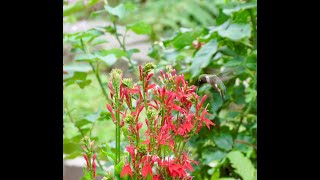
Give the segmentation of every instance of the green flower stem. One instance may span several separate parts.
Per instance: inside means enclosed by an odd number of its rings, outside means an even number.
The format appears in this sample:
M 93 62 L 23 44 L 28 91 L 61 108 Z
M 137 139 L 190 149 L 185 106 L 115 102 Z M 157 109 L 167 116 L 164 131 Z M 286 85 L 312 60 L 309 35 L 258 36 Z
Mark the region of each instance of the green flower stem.
M 108 98 L 108 96 L 104 87 L 103 86 L 100 76 L 100 71 L 95 69 L 92 63 L 90 61 L 90 66 L 92 67 L 92 71 L 93 70 L 98 81 L 103 93 L 106 98 Z
M 83 139 L 84 135 L 83 132 L 82 132 L 80 127 L 76 125 L 76 124 L 71 114 L 68 106 L 66 102 L 65 106 L 65 110 L 71 122 L 73 123 L 80 133 Z
M 91 65 L 92 70 L 94 73 L 97 79 L 101 89 L 106 99 L 108 99 L 108 96 L 104 87 L 101 80 L 100 76 L 100 72 L 97 67 L 97 69 L 96 69 L 91 61 L 90 63 L 89 61 L 90 67 Z M 83 42 L 82 38 L 80 39 L 81 43 L 82 49 L 85 53 L 86 54 L 90 54 L 90 53 L 87 47 Z
M 73 123 L 80 133 L 82 138 L 82 140 L 85 136 L 82 131 L 80 127 L 78 126 L 76 126 L 75 122 L 72 116 L 68 106 L 67 101 L 65 105 L 65 110 L 68 115 L 69 118 L 72 123 Z M 103 165 L 102 167 L 100 160 L 97 158 L 96 160 L 100 168 L 103 169 Z M 89 137 L 91 137 L 91 133 L 94 125 L 96 121 L 94 121 L 92 127 L 90 131 L 90 133 Z M 85 143 L 86 148 L 89 149 L 89 148 Z M 89 163 L 91 170 L 92 169 L 91 166 Z M 92 170 L 90 171 L 94 172 Z M 90 163 L 92 162 L 88 162 Z
M 144 104 L 146 112 L 148 107 L 147 104 L 146 94 L 145 83 L 145 77 L 142 77 L 142 80 L 143 92 Z
M 248 114 L 248 113 L 251 109 L 252 108 L 251 105 L 251 103 L 246 110 L 242 115 L 242 118 L 241 118 L 239 123 L 238 124 L 235 130 L 235 136 L 234 138 L 235 140 L 239 132 L 240 127 L 244 119 L 244 115 Z
M 179 145 L 178 155 L 179 153 L 178 158 L 180 158 L 184 150 L 186 143 L 187 142 L 182 141 Z M 182 144 L 181 150 L 180 148 L 180 144 Z M 182 140 L 183 140 L 183 139 L 182 138 Z
M 121 43 L 120 36 L 119 38 L 116 22 L 116 20 L 113 20 L 112 22 L 114 30 L 115 30 L 115 35 L 116 39 L 118 42 L 123 51 L 127 53 L 127 49 L 126 51 L 125 41 L 125 38 L 127 30 L 126 29 L 125 34 L 123 38 L 123 40 Z M 134 66 L 131 59 L 128 54 L 127 55 L 127 56 L 129 63 L 130 67 L 133 67 Z
M 116 118 L 116 166 L 120 161 L 120 122 L 119 105 L 119 91 L 118 93 L 119 89 L 117 88 L 115 88 L 116 94 L 115 98 Z M 119 173 L 117 176 L 119 176 L 119 179 L 120 177 Z

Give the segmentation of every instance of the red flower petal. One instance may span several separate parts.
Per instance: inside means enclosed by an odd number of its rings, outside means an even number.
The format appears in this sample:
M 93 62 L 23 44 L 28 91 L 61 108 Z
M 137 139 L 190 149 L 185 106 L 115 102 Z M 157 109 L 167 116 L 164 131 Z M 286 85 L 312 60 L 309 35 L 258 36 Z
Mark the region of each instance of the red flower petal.
M 125 175 L 130 174 L 131 178 L 133 175 L 132 171 L 130 165 L 131 164 L 126 164 L 123 168 L 122 173 L 121 171 L 120 178 L 121 178 Z
M 147 163 L 147 165 L 146 163 L 142 170 L 142 176 L 145 177 L 149 174 L 152 176 L 152 170 L 151 166 Z

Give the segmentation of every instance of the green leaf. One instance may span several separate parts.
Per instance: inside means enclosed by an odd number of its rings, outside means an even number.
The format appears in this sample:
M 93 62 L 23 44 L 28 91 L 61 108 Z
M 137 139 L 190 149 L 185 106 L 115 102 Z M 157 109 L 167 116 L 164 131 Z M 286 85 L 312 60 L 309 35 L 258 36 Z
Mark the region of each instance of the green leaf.
M 103 151 L 102 149 L 102 153 L 105 154 L 105 155 L 113 160 L 113 162 L 116 162 L 116 158 L 114 154 L 114 153 L 111 152 L 111 150 L 107 151 Z
M 107 32 L 111 34 L 115 34 L 116 32 L 113 26 L 110 25 L 102 28 Z
M 74 15 L 73 14 L 84 10 L 85 8 L 84 4 L 82 3 L 84 2 L 76 2 L 76 3 L 69 5 L 63 8 L 63 14 L 64 18 L 66 16 Z
M 115 7 L 105 6 L 105 10 L 111 14 L 120 18 L 120 19 L 124 17 L 126 13 L 126 9 L 124 5 L 122 3 L 120 4 L 119 5 Z
M 228 15 L 230 15 L 235 12 L 239 12 L 238 11 L 247 9 L 256 8 L 257 6 L 257 2 L 250 2 L 246 3 L 238 4 L 236 7 L 232 8 L 227 8 L 223 10 L 223 14 L 224 13 Z
M 63 153 L 66 154 L 70 154 L 75 152 L 79 152 L 77 153 L 81 152 L 81 146 L 78 144 L 74 142 L 68 142 L 67 140 L 67 143 L 64 139 L 63 148 Z
M 91 84 L 92 81 L 89 79 L 88 80 L 84 80 L 82 81 L 81 79 L 79 82 L 79 80 L 75 82 L 79 85 L 79 87 L 82 89 Z
M 247 153 L 253 149 L 254 148 L 246 144 L 238 142 L 239 140 L 245 142 L 249 143 L 250 144 L 254 144 L 254 138 L 252 136 L 248 136 L 244 134 L 238 134 L 236 138 L 237 141 L 235 141 L 234 146 L 235 149 L 240 151 L 244 153 Z
M 187 32 L 181 33 L 181 32 L 179 33 L 173 38 L 169 40 L 167 40 L 163 42 L 165 47 L 170 46 L 168 45 L 173 45 L 173 47 L 177 49 L 181 49 L 185 47 L 185 46 L 192 45 L 192 43 L 197 37 L 201 35 L 201 32 L 197 31 L 189 31 Z
M 75 39 L 73 40 L 79 40 L 77 42 L 81 42 L 79 41 L 81 39 L 86 43 L 92 42 L 95 38 L 96 38 L 104 34 L 104 32 L 100 30 L 96 29 L 89 29 L 89 30 L 77 33 L 75 33 L 73 38 Z
M 148 56 L 152 58 L 157 60 L 161 58 L 162 52 L 162 48 L 161 46 L 157 44 L 153 44 L 152 46 L 153 47 L 149 49 Z
M 231 151 L 227 156 L 231 163 L 233 168 L 235 168 L 235 172 L 240 175 L 243 179 L 244 180 L 255 180 L 257 179 L 256 174 L 256 170 L 250 160 L 244 156 L 241 152 L 237 151 Z
M 237 56 L 237 53 L 232 50 L 228 47 L 226 46 L 222 46 L 224 47 L 220 47 L 219 50 L 220 52 L 227 56 L 232 56 L 233 57 Z
M 94 39 L 91 43 L 93 46 L 103 44 L 109 42 L 106 40 L 101 38 L 98 38 Z
M 74 83 L 78 84 L 82 90 L 85 86 L 86 86 L 90 84 L 91 82 L 91 80 L 87 80 L 86 77 L 87 79 L 87 73 L 85 72 L 74 72 L 69 76 L 64 78 L 64 80 L 63 80 L 66 84 L 66 86 L 68 86 Z
M 114 49 L 102 50 L 95 53 L 101 56 L 106 56 L 112 54 L 113 54 L 117 57 L 115 58 L 126 57 L 127 55 L 127 53 L 122 50 L 117 48 L 112 48 Z
M 123 160 L 122 160 L 116 165 L 115 166 L 115 172 L 116 174 L 120 174 L 122 171 L 122 169 L 124 165 L 125 164 Z
M 88 124 L 91 124 L 92 122 L 86 119 L 84 119 L 76 121 L 75 126 L 80 128 Z
M 79 54 L 81 55 L 77 55 L 75 58 L 75 61 L 83 61 L 90 62 L 94 62 L 96 58 L 96 56 L 92 54 Z
M 211 176 L 210 180 L 218 180 L 220 176 L 220 172 L 219 168 L 212 168 L 213 172 L 212 176 Z
M 211 40 L 200 49 L 196 54 L 193 60 L 191 65 L 190 70 L 192 74 L 192 78 L 193 78 L 199 75 L 202 69 L 203 68 L 207 66 L 209 64 L 212 57 L 217 51 L 218 43 L 216 40 Z
M 237 179 L 230 177 L 223 177 L 221 178 L 217 179 L 219 180 L 237 180 Z
M 107 156 L 107 157 L 111 158 L 112 161 L 113 159 L 113 163 L 116 162 L 116 158 L 115 154 L 111 151 L 111 147 L 107 144 L 106 144 L 102 147 L 101 152 Z
M 225 64 L 224 66 L 227 67 L 236 67 L 241 66 L 244 62 L 244 58 L 242 57 L 237 57 L 233 59 L 232 59 Z
M 93 113 L 86 116 L 85 119 L 89 120 L 91 122 L 95 122 L 100 116 L 100 111 L 95 112 L 97 113 Z
M 224 157 L 228 154 L 218 149 L 214 149 L 214 151 L 204 150 L 202 153 L 202 158 L 204 159 L 204 163 L 208 164 L 211 167 L 213 167 L 217 166 L 218 162 L 224 158 Z
M 246 95 L 245 102 L 248 103 L 252 101 L 253 99 L 254 101 L 255 96 L 256 98 L 257 92 L 255 89 L 249 89 L 249 93 Z
M 137 23 L 130 25 L 127 26 L 127 28 L 131 30 L 137 34 L 146 34 L 150 35 L 152 32 L 152 27 L 148 24 L 144 22 L 137 22 Z
M 216 112 L 223 104 L 223 100 L 219 93 L 217 91 L 213 90 L 212 91 L 213 99 L 210 105 L 211 106 L 211 110 L 212 112 Z
M 231 150 L 232 149 L 233 141 L 232 136 L 230 134 L 223 133 L 219 134 L 217 134 L 219 135 L 214 137 L 214 141 L 218 147 L 227 151 Z
M 128 56 L 131 58 L 131 56 L 135 53 L 137 53 L 141 51 L 138 49 L 131 49 L 127 51 Z
M 83 170 L 84 174 L 81 178 L 81 180 L 92 180 L 91 173 L 91 171 L 90 171 L 85 168 Z
M 111 113 L 108 111 L 102 111 L 100 114 L 99 119 L 98 117 L 98 121 L 112 120 L 111 119 Z
M 97 58 L 108 65 L 109 66 L 113 65 L 117 60 L 117 58 L 114 54 L 110 54 L 106 56 L 103 56 L 97 55 Z
M 220 10 L 219 15 L 216 20 L 216 24 L 219 25 L 220 25 L 227 21 L 229 18 L 224 12 L 223 14 L 223 10 Z
M 227 38 L 234 41 L 238 41 L 245 38 L 249 38 L 251 35 L 251 26 L 248 24 L 231 24 L 231 25 L 226 28 L 227 29 L 222 29 L 218 31 L 219 35 L 223 37 Z

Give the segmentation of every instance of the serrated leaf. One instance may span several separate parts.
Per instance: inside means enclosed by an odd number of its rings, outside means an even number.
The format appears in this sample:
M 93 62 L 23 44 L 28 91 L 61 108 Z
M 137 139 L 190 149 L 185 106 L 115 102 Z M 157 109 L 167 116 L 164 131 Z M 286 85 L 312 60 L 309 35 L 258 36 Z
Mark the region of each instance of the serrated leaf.
M 196 54 L 192 61 L 192 63 L 190 69 L 192 75 L 192 79 L 193 78 L 199 75 L 202 69 L 203 68 L 207 66 L 209 64 L 212 57 L 217 51 L 218 43 L 216 40 L 211 40 L 200 49 Z
M 131 30 L 137 34 L 146 34 L 150 35 L 152 32 L 152 27 L 148 24 L 144 22 L 138 22 L 127 26 L 127 28 Z
M 231 163 L 233 168 L 235 168 L 235 172 L 240 175 L 243 179 L 244 180 L 255 180 L 257 179 L 256 174 L 256 170 L 250 160 L 244 156 L 241 152 L 237 151 L 231 151 L 227 156 Z
M 233 139 L 231 135 L 229 134 L 223 133 L 222 133 L 218 134 L 218 135 L 214 137 L 214 141 L 218 147 L 227 151 L 231 150 L 232 148 L 233 143 Z

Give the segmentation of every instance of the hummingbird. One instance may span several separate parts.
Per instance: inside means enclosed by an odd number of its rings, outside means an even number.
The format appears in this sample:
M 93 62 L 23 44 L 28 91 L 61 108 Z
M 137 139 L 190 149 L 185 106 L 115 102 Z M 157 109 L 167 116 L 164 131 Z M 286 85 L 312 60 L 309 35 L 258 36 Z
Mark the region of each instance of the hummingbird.
M 203 74 L 199 76 L 198 80 L 198 84 L 199 86 L 203 84 L 208 83 L 219 93 L 223 100 L 224 101 L 225 101 L 226 89 L 225 85 L 224 84 L 220 78 L 217 75 L 213 74 Z

